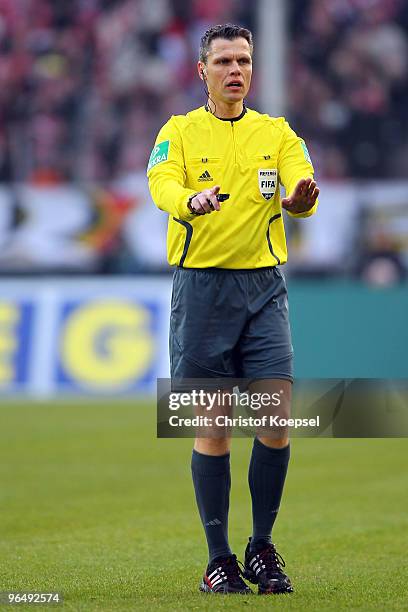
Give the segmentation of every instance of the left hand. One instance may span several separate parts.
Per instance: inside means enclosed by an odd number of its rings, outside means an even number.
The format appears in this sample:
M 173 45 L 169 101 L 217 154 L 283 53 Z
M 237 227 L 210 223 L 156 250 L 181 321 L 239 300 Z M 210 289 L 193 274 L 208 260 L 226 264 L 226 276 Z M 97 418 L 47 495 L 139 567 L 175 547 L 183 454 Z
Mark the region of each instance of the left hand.
M 290 196 L 282 199 L 282 207 L 288 211 L 296 214 L 309 211 L 314 205 L 319 194 L 319 189 L 315 181 L 310 178 L 305 179 L 301 179 L 298 183 Z

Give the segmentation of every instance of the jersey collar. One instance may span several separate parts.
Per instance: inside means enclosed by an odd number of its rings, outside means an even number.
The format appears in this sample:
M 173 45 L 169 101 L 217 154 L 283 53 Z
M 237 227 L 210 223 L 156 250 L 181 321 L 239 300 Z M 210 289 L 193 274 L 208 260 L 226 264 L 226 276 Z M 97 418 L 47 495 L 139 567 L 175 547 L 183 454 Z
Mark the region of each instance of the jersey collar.
M 243 109 L 239 116 L 232 118 L 222 118 L 218 117 L 212 113 L 207 103 L 205 106 L 205 110 L 211 114 L 212 116 L 221 121 L 225 121 L 232 122 L 238 121 L 243 118 L 246 113 L 247 113 L 247 109 L 245 103 L 243 103 Z

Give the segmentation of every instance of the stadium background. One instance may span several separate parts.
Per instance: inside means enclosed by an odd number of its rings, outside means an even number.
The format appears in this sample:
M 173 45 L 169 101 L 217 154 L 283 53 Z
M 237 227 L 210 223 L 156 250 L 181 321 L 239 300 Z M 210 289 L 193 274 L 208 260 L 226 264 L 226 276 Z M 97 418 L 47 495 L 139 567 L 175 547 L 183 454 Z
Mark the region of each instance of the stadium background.
M 403 0 L 205 0 L 0 0 L 0 396 L 3 439 L 2 456 L 4 555 L 11 563 L 0 568 L 0 589 L 61 588 L 73 602 L 73 609 L 130 609 L 141 580 L 148 594 L 142 605 L 166 606 L 143 568 L 134 568 L 138 554 L 151 554 L 163 537 L 168 541 L 161 581 L 172 576 L 171 546 L 179 547 L 193 568 L 192 582 L 201 571 L 204 549 L 188 482 L 189 443 L 155 440 L 155 379 L 168 373 L 167 342 L 171 273 L 165 261 L 166 215 L 154 208 L 147 189 L 145 167 L 156 133 L 171 114 L 184 113 L 206 100 L 194 68 L 199 38 L 208 25 L 230 21 L 249 26 L 255 34 L 255 72 L 248 106 L 273 115 L 284 114 L 309 146 L 321 191 L 320 208 L 315 218 L 287 223 L 290 258 L 287 272 L 298 378 L 348 377 L 407 378 L 408 162 L 408 6 Z M 398 506 L 404 501 L 403 468 L 407 449 L 404 440 L 370 441 L 295 441 L 300 458 L 294 463 L 286 510 L 279 521 L 278 534 L 282 540 L 297 533 L 297 544 L 287 545 L 295 572 L 297 555 L 303 562 L 299 578 L 306 600 L 294 600 L 293 609 L 318 609 L 321 597 L 338 608 L 337 591 L 347 584 L 347 574 L 329 574 L 333 590 L 308 586 L 306 546 L 317 536 L 311 558 L 322 555 L 325 569 L 335 557 L 346 558 L 345 543 L 351 533 L 363 536 L 352 582 L 363 566 L 371 567 L 372 588 L 380 576 L 381 550 L 392 547 L 395 579 L 400 579 L 400 555 L 385 533 L 381 508 L 392 500 L 395 530 L 406 521 Z M 237 483 L 235 506 L 249 516 L 245 487 Z M 311 517 L 312 529 L 299 537 L 301 527 L 293 505 Z M 236 462 L 244 471 L 248 452 L 246 441 L 237 441 Z M 328 513 L 331 551 L 316 528 Z M 193 588 L 178 575 L 173 583 L 194 603 Z M 381 601 L 368 589 L 360 599 L 375 606 Z M 92 580 L 97 572 L 100 592 L 92 595 Z M 316 505 L 307 498 L 307 487 L 313 489 Z M 156 493 L 140 492 L 152 482 Z M 232 535 L 247 535 L 242 525 Z M 176 589 L 171 609 L 178 609 Z M 115 578 L 115 567 L 121 567 L 120 581 Z

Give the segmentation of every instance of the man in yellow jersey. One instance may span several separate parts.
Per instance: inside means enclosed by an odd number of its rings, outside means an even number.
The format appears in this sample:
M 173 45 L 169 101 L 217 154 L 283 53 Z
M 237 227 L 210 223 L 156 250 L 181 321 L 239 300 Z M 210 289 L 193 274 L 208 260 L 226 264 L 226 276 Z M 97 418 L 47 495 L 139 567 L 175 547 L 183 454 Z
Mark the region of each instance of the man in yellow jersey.
M 284 208 L 292 217 L 306 217 L 315 213 L 319 191 L 313 178 L 314 170 L 305 144 L 282 117 L 276 118 L 247 109 L 243 101 L 251 84 L 253 43 L 251 31 L 228 23 L 205 31 L 201 40 L 198 73 L 208 91 L 208 104 L 181 116 L 173 116 L 160 131 L 149 160 L 148 175 L 152 198 L 158 207 L 169 214 L 168 237 L 168 261 L 175 266 L 170 327 L 171 379 L 225 379 L 225 388 L 234 386 L 233 380 L 242 378 L 250 381 L 249 390 L 280 389 L 289 405 L 293 378 L 293 354 L 288 315 L 286 284 L 279 267 L 288 260 L 282 212 Z M 197 504 L 209 547 L 209 562 L 200 586 L 201 591 L 220 593 L 251 593 L 243 578 L 257 585 L 259 594 L 292 592 L 293 587 L 282 569 L 284 562 L 272 542 L 271 535 L 281 498 L 289 459 L 289 438 L 285 431 L 281 436 L 258 435 L 254 440 L 248 477 L 252 503 L 253 529 L 245 553 L 245 565 L 242 573 L 228 543 L 228 521 L 230 478 L 230 436 L 196 438 L 192 458 L 192 472 Z M 281 201 L 279 183 L 286 188 L 286 197 Z

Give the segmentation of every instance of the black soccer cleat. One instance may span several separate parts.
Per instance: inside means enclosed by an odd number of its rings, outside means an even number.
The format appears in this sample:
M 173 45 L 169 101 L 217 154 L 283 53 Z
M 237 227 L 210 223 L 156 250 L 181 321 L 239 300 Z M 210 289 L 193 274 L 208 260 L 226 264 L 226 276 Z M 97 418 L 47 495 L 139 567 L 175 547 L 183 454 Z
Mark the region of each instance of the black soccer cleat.
M 218 557 L 208 565 L 207 569 L 199 588 L 201 592 L 209 593 L 228 594 L 241 594 L 245 595 L 252 594 L 251 590 L 245 583 L 242 578 L 242 571 L 238 564 L 236 555 L 230 555 L 225 557 Z
M 254 584 L 258 584 L 258 593 L 262 595 L 265 594 L 280 594 L 293 592 L 293 588 L 289 578 L 280 568 L 285 567 L 285 563 L 283 559 L 276 550 L 274 545 L 268 542 L 260 543 L 256 551 L 250 551 L 250 537 L 245 553 L 245 563 L 243 577 Z

